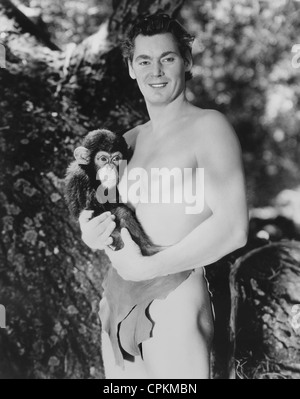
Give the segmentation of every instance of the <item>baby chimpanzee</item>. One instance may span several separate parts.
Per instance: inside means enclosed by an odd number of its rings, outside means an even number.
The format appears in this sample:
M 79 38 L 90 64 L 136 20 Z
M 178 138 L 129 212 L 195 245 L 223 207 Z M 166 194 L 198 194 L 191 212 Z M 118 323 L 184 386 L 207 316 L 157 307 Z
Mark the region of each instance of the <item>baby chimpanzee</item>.
M 160 247 L 153 245 L 151 241 L 144 231 L 136 217 L 134 212 L 125 204 L 119 202 L 119 195 L 117 187 L 119 180 L 119 165 L 122 160 L 128 161 L 130 157 L 130 151 L 124 139 L 111 131 L 102 129 L 90 132 L 85 138 L 81 146 L 76 148 L 74 152 L 75 161 L 70 164 L 67 171 L 65 181 L 66 190 L 65 197 L 71 214 L 77 219 L 83 210 L 94 210 L 93 217 L 97 216 L 105 212 L 109 211 L 116 216 L 116 228 L 112 234 L 113 242 L 113 246 L 117 250 L 122 248 L 123 244 L 120 231 L 123 227 L 128 229 L 133 239 L 140 248 L 143 255 L 152 255 L 159 251 Z

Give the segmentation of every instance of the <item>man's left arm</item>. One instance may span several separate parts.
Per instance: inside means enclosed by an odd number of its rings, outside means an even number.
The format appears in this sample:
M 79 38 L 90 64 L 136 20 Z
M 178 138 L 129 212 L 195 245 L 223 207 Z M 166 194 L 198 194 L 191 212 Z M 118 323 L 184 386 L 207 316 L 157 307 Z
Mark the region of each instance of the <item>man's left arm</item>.
M 222 114 L 212 110 L 204 123 L 207 133 L 204 138 L 199 136 L 199 142 L 195 138 L 195 154 L 199 167 L 204 163 L 204 190 L 205 200 L 213 214 L 198 226 L 182 240 L 169 248 L 154 255 L 151 260 L 159 275 L 165 275 L 204 266 L 212 263 L 246 244 L 248 232 L 248 217 L 245 182 L 240 145 L 237 137 L 233 129 Z M 205 148 L 205 155 L 202 153 Z

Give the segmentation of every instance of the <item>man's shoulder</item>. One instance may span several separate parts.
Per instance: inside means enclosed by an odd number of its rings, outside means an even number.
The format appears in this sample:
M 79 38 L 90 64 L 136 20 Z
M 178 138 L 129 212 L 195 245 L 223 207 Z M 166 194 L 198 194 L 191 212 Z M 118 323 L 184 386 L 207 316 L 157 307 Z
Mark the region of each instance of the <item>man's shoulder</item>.
M 230 158 L 232 159 L 239 155 L 241 151 L 240 141 L 234 129 L 225 116 L 221 112 L 214 110 L 200 110 L 195 118 L 192 131 L 193 136 L 192 140 L 195 151 L 201 158 L 202 160 L 206 159 L 210 163 L 211 161 L 218 162 L 218 159 L 225 161 L 226 158 L 230 163 Z
M 135 127 L 123 134 L 123 136 L 129 146 L 134 149 L 136 144 L 137 138 L 139 135 L 145 128 L 149 122 L 147 122 L 147 123 L 139 125 Z
M 198 138 L 200 135 L 202 140 L 206 138 L 210 141 L 214 141 L 217 139 L 222 141 L 230 138 L 236 137 L 236 134 L 232 126 L 228 120 L 225 115 L 218 111 L 213 109 L 198 109 L 200 110 L 195 112 L 194 125 L 196 129 L 194 129 Z
M 201 123 L 207 125 L 211 124 L 216 125 L 220 124 L 223 125 L 228 125 L 229 123 L 225 115 L 218 111 L 213 109 L 204 109 L 196 108 L 195 106 L 194 113 L 194 119 L 197 124 Z

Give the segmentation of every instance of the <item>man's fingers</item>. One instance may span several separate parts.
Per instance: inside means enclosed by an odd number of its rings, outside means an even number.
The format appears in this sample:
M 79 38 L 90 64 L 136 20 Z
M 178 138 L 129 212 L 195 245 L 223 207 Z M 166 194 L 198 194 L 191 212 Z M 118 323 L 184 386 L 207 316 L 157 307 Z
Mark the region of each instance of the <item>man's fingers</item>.
M 106 240 L 105 245 L 108 246 L 110 245 L 113 244 L 113 239 L 114 238 L 110 237 Z
M 105 222 L 106 222 L 110 223 L 108 222 L 113 219 L 111 218 L 116 218 L 109 212 L 106 212 L 94 218 L 88 222 L 90 227 L 92 228 L 96 228 L 99 225 Z
M 115 225 L 115 222 L 113 221 L 111 217 L 108 217 L 102 222 L 94 228 L 99 228 L 97 229 L 98 233 L 98 237 L 99 236 L 105 233 L 108 228 L 110 228 L 111 231 L 113 231 L 114 227 L 112 229 L 112 225 L 116 226 Z M 101 230 L 100 228 L 101 226 Z
M 108 245 L 113 244 L 113 240 L 110 236 L 116 227 L 116 223 L 114 221 L 116 217 L 108 211 L 92 219 L 93 211 L 84 210 L 80 215 L 79 221 L 82 233 L 82 238 L 85 243 L 91 248 L 104 249 Z
M 112 219 L 116 217 L 110 213 L 112 212 L 107 211 L 109 212 L 106 212 L 94 218 L 93 221 L 95 221 L 95 224 L 99 224 L 106 220 L 110 215 Z
M 107 224 L 105 220 L 105 230 L 103 232 L 99 234 L 98 238 L 102 238 L 101 239 L 102 242 L 106 242 L 107 240 L 110 236 L 114 230 L 116 226 L 116 223 L 110 220 Z
M 79 221 L 80 225 L 87 223 L 92 217 L 92 216 L 94 212 L 95 211 L 85 210 L 83 211 L 82 211 L 79 217 Z
M 106 212 L 90 220 L 87 219 L 87 215 L 80 216 L 79 220 L 80 226 L 82 231 L 92 231 L 97 230 L 98 226 L 100 226 L 103 228 L 97 233 L 102 233 L 107 227 L 114 218 L 115 220 L 115 216 L 113 214 L 112 216 L 110 212 Z

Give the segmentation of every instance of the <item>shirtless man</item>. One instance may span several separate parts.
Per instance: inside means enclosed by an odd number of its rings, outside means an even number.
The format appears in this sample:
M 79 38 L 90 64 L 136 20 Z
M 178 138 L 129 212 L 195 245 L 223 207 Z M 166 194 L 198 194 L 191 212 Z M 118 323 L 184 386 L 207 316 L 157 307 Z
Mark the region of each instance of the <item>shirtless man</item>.
M 86 211 L 80 217 L 83 241 L 92 248 L 104 249 L 120 276 L 127 280 L 140 281 L 188 270 L 193 270 L 189 277 L 163 300 L 154 300 L 149 307 L 150 318 L 154 321 L 153 336 L 142 344 L 143 357 L 136 357 L 134 362 L 125 362 L 125 369 L 116 366 L 107 333 L 103 333 L 103 358 L 107 378 L 189 378 L 210 379 L 210 353 L 213 330 L 212 309 L 203 267 L 216 261 L 233 251 L 245 245 L 247 239 L 248 221 L 245 188 L 240 146 L 234 131 L 223 115 L 216 111 L 196 108 L 187 101 L 185 94 L 185 81 L 192 68 L 191 49 L 187 43 L 191 38 L 176 21 L 164 16 L 152 16 L 133 28 L 129 35 L 128 62 L 130 76 L 136 80 L 145 99 L 150 118 L 149 122 L 126 133 L 124 137 L 134 150 L 133 156 L 127 167 L 128 171 L 142 167 L 150 177 L 152 168 L 185 169 L 204 168 L 204 203 L 202 212 L 189 215 L 186 211 L 187 203 L 172 203 L 131 202 L 144 229 L 154 243 L 168 248 L 152 256 L 143 257 L 127 231 L 123 229 L 122 234 L 125 245 L 122 250 L 114 251 L 107 246 L 113 242 L 110 235 L 115 227 L 112 216 L 106 214 L 90 220 Z M 120 195 L 126 194 L 121 190 L 125 186 L 122 178 L 119 185 Z M 196 185 L 196 174 L 191 177 Z M 171 190 L 177 189 L 173 184 Z

